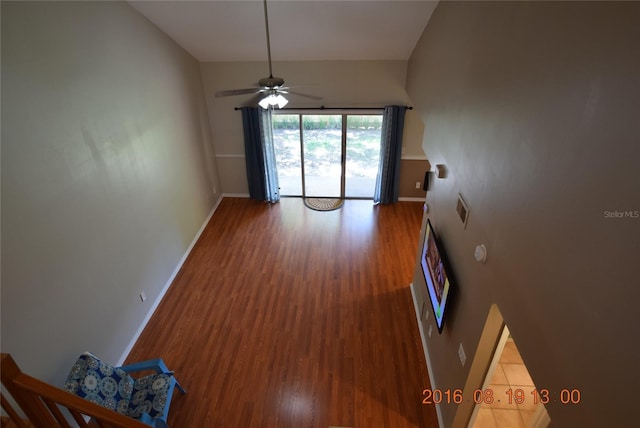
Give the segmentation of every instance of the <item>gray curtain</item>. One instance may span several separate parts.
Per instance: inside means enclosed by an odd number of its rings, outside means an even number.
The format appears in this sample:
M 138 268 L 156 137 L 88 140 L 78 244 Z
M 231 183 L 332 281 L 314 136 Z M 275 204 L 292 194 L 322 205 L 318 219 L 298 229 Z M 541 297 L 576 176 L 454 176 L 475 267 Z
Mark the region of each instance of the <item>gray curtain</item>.
M 242 112 L 245 148 L 245 156 L 250 198 L 271 202 L 276 202 L 280 199 L 273 136 L 271 116 L 271 110 L 252 107 L 242 107 Z
M 387 106 L 384 110 L 382 128 L 380 159 L 374 194 L 374 203 L 379 204 L 390 204 L 398 202 L 400 164 L 401 156 L 404 119 L 406 110 L 405 106 Z

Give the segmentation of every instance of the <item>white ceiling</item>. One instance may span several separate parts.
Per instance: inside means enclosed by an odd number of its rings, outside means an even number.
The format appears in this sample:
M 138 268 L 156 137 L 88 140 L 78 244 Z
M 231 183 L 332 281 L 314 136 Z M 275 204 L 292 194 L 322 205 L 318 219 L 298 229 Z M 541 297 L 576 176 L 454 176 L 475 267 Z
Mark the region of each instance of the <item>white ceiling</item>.
M 423 31 L 438 1 L 418 0 L 409 1 L 393 0 L 351 0 L 347 1 L 317 0 L 267 0 L 272 57 L 274 61 L 353 60 L 407 60 Z M 128 1 L 131 5 L 200 61 L 259 61 L 267 59 L 266 39 L 262 1 L 250 0 L 223 1 L 219 0 L 197 1 Z

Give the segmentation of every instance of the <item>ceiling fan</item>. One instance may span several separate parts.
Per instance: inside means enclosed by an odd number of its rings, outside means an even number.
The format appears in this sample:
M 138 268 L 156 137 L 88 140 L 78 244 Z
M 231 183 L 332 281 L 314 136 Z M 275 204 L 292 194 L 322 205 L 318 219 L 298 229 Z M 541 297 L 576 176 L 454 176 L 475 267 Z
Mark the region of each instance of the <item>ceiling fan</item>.
M 283 95 L 290 94 L 300 96 L 316 100 L 320 100 L 323 98 L 315 96 L 292 91 L 289 87 L 284 86 L 284 79 L 273 76 L 271 54 L 269 28 L 267 8 L 266 0 L 263 0 L 265 21 L 267 47 L 269 71 L 269 77 L 262 78 L 258 82 L 258 87 L 252 88 L 217 91 L 214 96 L 218 97 L 233 96 L 238 95 L 251 94 L 255 93 L 257 95 L 247 105 L 253 105 L 257 101 L 260 106 L 265 109 L 272 107 L 282 108 L 289 102 Z

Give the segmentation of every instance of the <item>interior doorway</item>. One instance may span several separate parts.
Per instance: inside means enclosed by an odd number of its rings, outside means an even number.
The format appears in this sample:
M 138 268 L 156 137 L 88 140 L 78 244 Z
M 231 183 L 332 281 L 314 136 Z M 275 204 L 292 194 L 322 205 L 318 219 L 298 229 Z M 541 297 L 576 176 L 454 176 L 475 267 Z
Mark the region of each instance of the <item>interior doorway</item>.
M 382 122 L 382 116 L 379 112 L 351 114 L 303 114 L 274 113 L 272 117 L 274 144 L 281 196 L 373 199 L 379 163 Z
M 543 392 L 537 390 L 507 326 L 505 324 L 500 335 L 488 370 L 482 386 L 482 391 L 489 392 L 493 397 L 476 404 L 468 428 L 543 428 L 549 425 L 550 420 L 542 402 L 544 401 Z

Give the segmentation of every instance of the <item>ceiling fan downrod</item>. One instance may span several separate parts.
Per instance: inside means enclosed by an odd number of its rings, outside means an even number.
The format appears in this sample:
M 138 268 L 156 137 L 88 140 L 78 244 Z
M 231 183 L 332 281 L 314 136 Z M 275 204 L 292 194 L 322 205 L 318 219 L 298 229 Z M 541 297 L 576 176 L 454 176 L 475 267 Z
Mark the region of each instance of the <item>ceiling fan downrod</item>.
M 267 48 L 268 55 L 269 73 L 269 77 L 273 79 L 272 66 L 271 54 L 270 43 L 270 39 L 269 26 L 268 19 L 267 4 L 267 0 L 263 0 L 264 9 L 265 25 L 266 32 Z
M 265 109 L 276 105 L 280 108 L 284 107 L 288 101 L 282 94 L 291 94 L 317 100 L 323 98 L 292 91 L 290 88 L 284 86 L 284 79 L 280 77 L 273 77 L 268 15 L 267 0 L 263 0 L 265 23 L 269 72 L 269 76 L 258 80 L 258 88 L 250 88 L 236 89 L 217 91 L 214 96 L 218 97 L 231 96 L 247 94 L 256 94 L 252 101 L 255 102 L 259 100 L 258 104 Z

